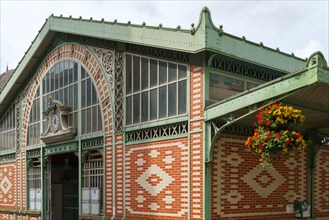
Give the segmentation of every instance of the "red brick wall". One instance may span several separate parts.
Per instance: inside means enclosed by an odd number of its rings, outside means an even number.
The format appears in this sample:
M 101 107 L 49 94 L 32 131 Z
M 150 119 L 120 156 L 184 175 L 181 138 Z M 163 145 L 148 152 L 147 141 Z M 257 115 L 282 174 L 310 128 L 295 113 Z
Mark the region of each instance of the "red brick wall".
M 8 163 L 0 164 L 0 208 L 12 209 L 16 208 L 17 204 L 17 184 L 16 186 L 17 175 L 16 168 L 17 170 L 16 164 L 15 162 L 12 162 Z
M 316 217 L 325 216 L 329 217 L 329 149 L 327 148 L 321 148 L 317 157 L 316 162 L 316 166 L 314 172 L 314 213 Z
M 306 200 L 307 176 L 306 165 L 306 152 L 300 153 L 293 158 L 286 159 L 274 165 L 274 168 L 262 168 L 259 164 L 259 156 L 251 153 L 244 145 L 246 138 L 220 136 L 217 141 L 214 151 L 212 166 L 212 219 L 264 219 L 286 217 L 294 217 L 294 214 L 286 214 L 286 205 L 293 204 L 295 200 Z
M 125 151 L 125 174 L 126 216 L 130 218 L 157 219 L 186 219 L 188 214 L 188 138 L 181 138 L 172 140 L 132 145 L 127 145 Z
M 204 107 L 203 104 L 203 90 L 204 82 L 203 68 L 196 66 L 191 66 L 190 71 L 190 122 L 190 185 L 191 189 L 190 200 L 190 219 L 203 219 L 203 167 L 204 163 L 203 158 L 203 129 L 204 131 L 203 112 Z

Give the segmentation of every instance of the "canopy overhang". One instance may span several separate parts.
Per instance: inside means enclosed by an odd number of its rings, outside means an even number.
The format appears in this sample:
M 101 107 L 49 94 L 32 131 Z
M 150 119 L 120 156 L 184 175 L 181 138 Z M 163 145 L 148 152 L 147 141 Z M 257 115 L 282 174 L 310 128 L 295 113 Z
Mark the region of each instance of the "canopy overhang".
M 214 137 L 210 146 L 206 146 L 206 161 L 211 161 L 214 142 L 223 129 L 228 125 L 241 120 L 245 120 L 250 121 L 259 108 L 278 101 L 294 106 L 302 110 L 305 117 L 305 123 L 301 129 L 307 130 L 311 129 L 322 135 L 329 136 L 329 69 L 323 56 L 319 51 L 310 56 L 306 66 L 303 70 L 289 74 L 232 97 L 209 106 L 205 110 L 204 117 L 206 122 L 210 123 L 217 120 L 230 118 L 227 124 L 220 128 L 216 128 Z

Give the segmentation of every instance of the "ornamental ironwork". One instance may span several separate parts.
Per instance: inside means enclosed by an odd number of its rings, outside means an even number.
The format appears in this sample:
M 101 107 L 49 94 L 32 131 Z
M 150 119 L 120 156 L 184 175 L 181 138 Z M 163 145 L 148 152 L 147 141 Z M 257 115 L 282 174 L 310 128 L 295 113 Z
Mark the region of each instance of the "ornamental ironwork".
M 189 61 L 189 57 L 187 53 L 180 52 L 176 51 L 166 50 L 168 49 L 162 49 L 144 46 L 139 45 L 127 44 L 126 45 L 126 51 L 128 52 L 146 56 L 150 56 L 152 57 L 170 60 L 179 62 L 188 63 Z
M 9 154 L 0 156 L 0 163 L 4 163 L 16 161 L 16 153 L 11 153 L 13 154 Z
M 103 142 L 103 137 L 99 137 L 97 138 L 90 139 L 86 140 L 83 140 L 81 143 L 82 150 L 87 150 L 101 148 L 103 147 L 104 140 Z
M 113 56 L 114 52 L 110 50 L 96 47 L 88 47 L 95 56 L 97 60 L 98 60 L 102 67 L 104 72 L 105 72 L 108 83 L 109 82 L 111 89 L 112 93 L 114 88 L 113 83 L 113 69 L 114 63 L 113 59 L 114 55 Z
M 286 74 L 278 71 L 272 70 L 254 65 L 246 63 L 246 62 L 235 60 L 227 58 L 221 55 L 215 55 L 210 62 L 209 67 L 210 67 L 225 71 L 256 79 L 261 80 L 267 82 L 273 80 L 282 76 Z
M 68 34 L 68 41 L 75 42 L 77 42 L 84 45 L 94 46 L 106 48 L 110 49 L 114 49 L 115 47 L 115 43 L 112 41 L 107 40 L 103 39 L 90 37 L 82 36 L 78 35 Z
M 121 132 L 119 131 L 123 131 L 123 53 L 119 51 L 115 51 L 115 72 L 114 70 L 115 78 L 114 87 L 115 87 L 114 91 L 115 111 L 115 130 Z
M 179 123 L 172 124 L 156 127 L 148 128 L 140 130 L 127 132 L 126 135 L 126 142 L 133 142 L 149 140 L 153 139 L 173 137 L 179 136 L 183 135 L 188 134 L 188 123 L 186 122 L 183 122 Z
M 254 127 L 251 125 L 246 124 L 242 124 L 234 123 L 235 124 L 228 125 L 222 132 L 223 134 L 227 134 L 243 136 L 248 136 L 253 135 Z M 217 128 L 219 128 L 227 124 L 227 122 L 225 121 L 215 121 L 214 124 L 215 124 Z M 214 132 L 212 129 L 212 133 L 214 134 Z

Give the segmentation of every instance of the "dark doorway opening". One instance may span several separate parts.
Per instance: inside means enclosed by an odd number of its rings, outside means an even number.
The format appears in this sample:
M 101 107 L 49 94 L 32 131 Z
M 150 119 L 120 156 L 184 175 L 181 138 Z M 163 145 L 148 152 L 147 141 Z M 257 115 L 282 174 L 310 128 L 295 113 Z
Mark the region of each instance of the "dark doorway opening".
M 52 155 L 50 159 L 51 163 L 50 171 L 51 175 L 50 181 L 51 183 L 50 190 L 51 188 L 51 194 L 49 204 L 51 207 L 51 220 L 79 220 L 79 193 L 78 186 L 79 182 L 78 167 L 78 157 L 76 157 L 74 153 L 68 153 L 66 154 Z

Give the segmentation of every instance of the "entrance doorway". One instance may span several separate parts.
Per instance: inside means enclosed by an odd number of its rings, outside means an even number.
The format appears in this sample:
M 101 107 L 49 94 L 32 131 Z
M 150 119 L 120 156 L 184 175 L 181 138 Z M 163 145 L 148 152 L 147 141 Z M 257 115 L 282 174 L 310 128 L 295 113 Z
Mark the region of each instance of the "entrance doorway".
M 52 155 L 48 157 L 47 194 L 48 220 L 79 220 L 79 194 L 78 185 L 79 181 L 78 168 L 78 159 L 73 152 L 66 154 Z

